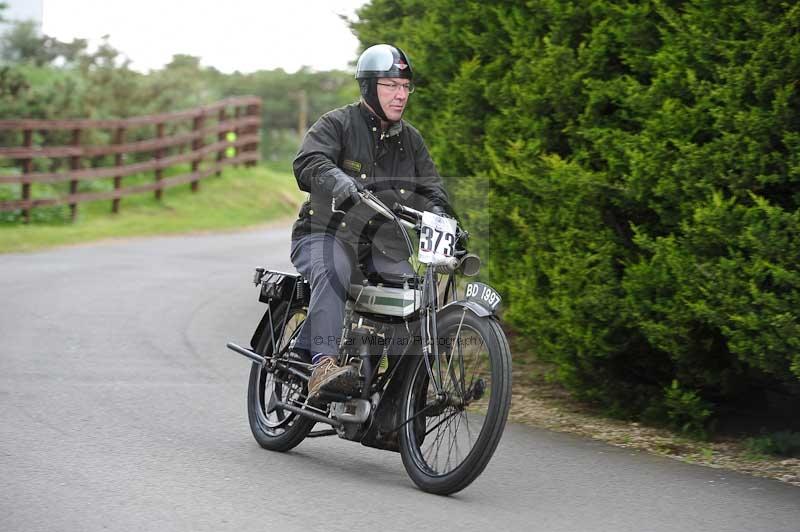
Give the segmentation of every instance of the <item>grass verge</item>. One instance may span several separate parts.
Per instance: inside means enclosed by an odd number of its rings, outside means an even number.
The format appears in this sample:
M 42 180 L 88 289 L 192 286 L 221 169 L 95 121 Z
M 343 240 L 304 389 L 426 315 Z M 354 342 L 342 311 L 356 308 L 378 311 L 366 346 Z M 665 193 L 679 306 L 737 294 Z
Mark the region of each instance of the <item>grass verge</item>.
M 0 253 L 32 251 L 50 247 L 86 242 L 109 238 L 170 234 L 196 231 L 230 229 L 252 226 L 295 214 L 302 198 L 288 165 L 272 163 L 249 168 L 226 168 L 220 177 L 210 177 L 200 182 L 199 192 L 192 193 L 188 184 L 165 190 L 161 201 L 156 201 L 152 192 L 122 199 L 119 214 L 111 214 L 111 201 L 102 201 L 78 205 L 78 217 L 74 223 L 57 216 L 44 221 L 35 221 L 27 225 L 17 222 L 0 222 Z

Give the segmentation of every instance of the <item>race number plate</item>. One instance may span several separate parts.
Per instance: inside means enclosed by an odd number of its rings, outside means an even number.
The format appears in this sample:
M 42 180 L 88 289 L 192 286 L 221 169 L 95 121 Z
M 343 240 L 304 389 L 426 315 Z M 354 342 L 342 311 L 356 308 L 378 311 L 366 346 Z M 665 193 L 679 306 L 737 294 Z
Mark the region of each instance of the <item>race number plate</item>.
M 465 299 L 476 302 L 492 312 L 495 312 L 501 301 L 500 295 L 492 288 L 485 284 L 477 282 L 473 282 L 466 285 Z
M 420 263 L 437 265 L 444 263 L 454 256 L 455 250 L 457 221 L 453 219 L 439 216 L 430 212 L 424 212 L 422 218 L 418 255 Z

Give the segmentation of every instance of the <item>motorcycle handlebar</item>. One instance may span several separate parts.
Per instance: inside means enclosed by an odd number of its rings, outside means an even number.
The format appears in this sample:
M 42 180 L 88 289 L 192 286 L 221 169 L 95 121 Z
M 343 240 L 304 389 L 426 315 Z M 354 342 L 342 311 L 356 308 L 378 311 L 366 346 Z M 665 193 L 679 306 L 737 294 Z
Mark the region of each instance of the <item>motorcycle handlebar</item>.
M 417 219 L 421 219 L 423 214 L 422 212 L 406 206 L 400 204 L 396 202 L 393 206 L 393 211 L 397 213 L 405 214 L 413 217 Z
M 416 224 L 395 216 L 380 200 L 368 191 L 363 191 L 358 193 L 365 204 L 369 206 L 378 213 L 390 220 L 398 219 L 403 226 L 410 229 L 415 229 Z
M 368 191 L 361 191 L 359 194 L 364 202 L 378 213 L 391 220 L 397 219 L 405 227 L 411 229 L 417 229 L 423 215 L 421 211 L 408 207 L 396 202 L 390 212 L 387 206 L 371 193 Z M 457 226 L 457 240 L 464 240 L 468 237 L 469 233 Z M 392 213 L 408 216 L 416 221 L 411 222 Z
M 374 210 L 388 219 L 399 222 L 404 227 L 408 229 L 419 230 L 424 212 L 396 203 L 391 210 L 375 196 L 367 190 L 358 192 L 363 202 Z M 477 270 L 474 264 L 474 258 L 478 260 L 477 269 L 480 263 L 476 256 L 472 256 L 463 248 L 456 250 L 451 262 L 445 265 L 440 265 L 436 267 L 440 269 L 444 267 L 443 273 L 451 272 L 462 265 L 468 258 L 473 257 L 469 262 L 468 270 L 464 270 L 465 274 L 471 276 L 476 274 Z M 468 238 L 469 233 L 456 226 L 456 238 L 457 242 L 462 242 Z M 408 221 L 398 215 L 405 215 L 414 218 L 415 222 Z M 414 253 L 407 235 L 406 240 L 409 246 L 409 254 Z M 474 271 L 474 273 L 467 273 Z

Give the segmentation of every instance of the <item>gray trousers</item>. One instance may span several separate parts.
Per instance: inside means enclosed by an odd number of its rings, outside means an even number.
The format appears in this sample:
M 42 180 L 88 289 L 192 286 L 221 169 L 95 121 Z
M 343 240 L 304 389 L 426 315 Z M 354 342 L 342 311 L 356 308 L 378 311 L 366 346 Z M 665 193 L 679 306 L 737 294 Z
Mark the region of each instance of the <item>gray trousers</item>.
M 332 235 L 324 233 L 315 233 L 302 236 L 291 241 L 291 261 L 299 273 L 310 282 L 311 292 L 308 314 L 295 345 L 297 349 L 306 350 L 311 354 L 337 355 L 339 351 L 344 315 L 344 308 L 351 275 L 359 260 L 351 249 L 343 244 Z M 412 275 L 413 270 L 409 262 L 392 260 L 381 254 L 371 246 L 361 252 L 360 260 L 366 272 L 381 272 Z

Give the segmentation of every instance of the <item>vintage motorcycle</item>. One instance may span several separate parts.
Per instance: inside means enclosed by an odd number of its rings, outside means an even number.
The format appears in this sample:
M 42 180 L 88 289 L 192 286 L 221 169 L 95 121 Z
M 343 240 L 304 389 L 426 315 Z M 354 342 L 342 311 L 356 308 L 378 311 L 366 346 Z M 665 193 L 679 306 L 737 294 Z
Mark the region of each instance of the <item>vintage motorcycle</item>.
M 227 347 L 253 361 L 247 396 L 248 417 L 253 436 L 264 449 L 287 452 L 307 437 L 334 435 L 372 447 L 399 452 L 408 475 L 423 491 L 449 495 L 465 488 L 482 473 L 499 443 L 508 415 L 511 398 L 511 357 L 508 342 L 495 314 L 502 298 L 488 285 L 474 281 L 465 285 L 463 298 L 458 299 L 456 275 L 477 276 L 481 261 L 463 247 L 468 236 L 453 219 L 395 204 L 391 210 L 370 192 L 361 192 L 363 202 L 399 226 L 410 252 L 413 248 L 408 230 L 417 231 L 419 272 L 411 276 L 368 276 L 351 280 L 340 344 L 340 363 L 354 364 L 359 370 L 360 387 L 349 394 L 323 394 L 324 403 L 307 401 L 307 383 L 312 370 L 308 353 L 292 349 L 306 315 L 310 294 L 309 284 L 301 275 L 257 268 L 254 281 L 267 308 L 247 348 L 229 342 Z M 312 431 L 317 423 L 329 425 L 329 429 Z

